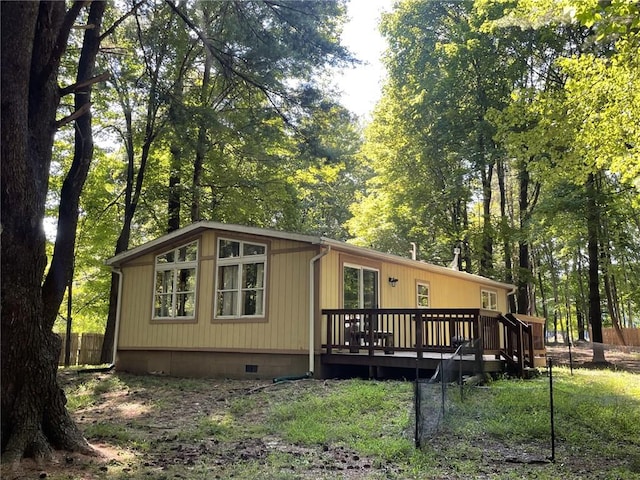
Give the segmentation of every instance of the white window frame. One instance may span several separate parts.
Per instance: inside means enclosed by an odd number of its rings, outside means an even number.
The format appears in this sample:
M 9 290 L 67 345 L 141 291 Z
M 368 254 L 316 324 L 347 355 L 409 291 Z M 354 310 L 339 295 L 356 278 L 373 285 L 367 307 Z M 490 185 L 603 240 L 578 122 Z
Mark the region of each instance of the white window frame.
M 343 308 L 347 308 L 344 305 L 344 274 L 345 268 L 350 268 L 358 271 L 358 308 L 360 309 L 364 308 L 364 271 L 375 272 L 377 281 L 376 288 L 375 308 L 379 308 L 380 302 L 380 292 L 381 286 L 380 273 L 379 269 L 367 266 L 349 263 L 344 262 L 342 268 L 342 289 L 343 291 L 342 296 Z
M 481 308 L 487 310 L 498 311 L 498 302 L 497 293 L 495 290 L 481 289 Z M 487 302 L 484 301 L 487 300 Z
M 416 283 L 416 304 L 417 308 L 431 308 L 431 298 L 430 285 L 428 282 L 418 281 Z M 425 297 L 427 298 L 427 305 L 425 306 L 421 305 L 420 299 Z M 426 287 L 427 292 L 426 295 L 420 293 L 420 287 Z
M 267 269 L 268 245 L 259 242 L 234 238 L 220 237 L 217 240 L 216 258 L 215 285 L 214 319 L 253 319 L 266 317 L 267 279 Z M 243 285 L 243 268 L 248 265 L 262 264 L 262 287 L 245 288 Z M 260 309 L 260 313 L 247 315 L 243 313 L 243 292 L 254 291 L 262 293 Z M 218 309 L 221 295 L 225 293 L 235 293 L 235 305 L 233 305 L 234 313 L 230 315 L 220 315 Z M 221 288 L 220 282 L 221 276 L 221 268 L 237 266 L 235 282 L 233 288 Z M 220 258 L 221 249 L 220 246 L 222 242 L 232 242 L 238 244 L 238 256 Z M 245 245 L 251 245 L 264 248 L 264 254 L 247 255 L 243 254 Z
M 197 306 L 198 272 L 199 244 L 198 239 L 163 252 L 155 256 L 154 269 L 154 284 L 152 304 L 152 320 L 188 320 L 195 319 Z M 178 315 L 178 295 L 193 295 L 193 314 L 185 315 Z M 193 290 L 178 290 L 180 273 L 183 270 L 193 270 Z M 158 292 L 158 272 L 170 272 L 171 278 L 171 292 Z M 171 297 L 171 305 L 169 315 L 159 315 L 156 308 L 158 296 Z M 195 258 L 187 260 L 179 260 L 181 250 L 195 245 Z M 173 260 L 161 261 L 161 258 L 173 254 Z

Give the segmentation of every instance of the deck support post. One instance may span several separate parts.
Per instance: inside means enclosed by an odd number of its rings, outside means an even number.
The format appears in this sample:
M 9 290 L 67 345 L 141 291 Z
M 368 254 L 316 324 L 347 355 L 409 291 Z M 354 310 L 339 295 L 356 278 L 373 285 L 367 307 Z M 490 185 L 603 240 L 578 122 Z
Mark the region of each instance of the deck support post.
M 416 346 L 417 358 L 419 359 L 423 358 L 423 313 L 421 312 L 415 315 L 416 323 Z

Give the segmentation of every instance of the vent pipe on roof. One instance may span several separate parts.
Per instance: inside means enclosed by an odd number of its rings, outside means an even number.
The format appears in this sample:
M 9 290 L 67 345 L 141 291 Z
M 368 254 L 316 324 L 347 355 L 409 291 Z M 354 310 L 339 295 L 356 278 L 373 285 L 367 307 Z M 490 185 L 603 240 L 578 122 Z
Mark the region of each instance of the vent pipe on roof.
M 449 268 L 453 269 L 454 270 L 459 270 L 459 257 L 461 250 L 459 247 L 455 247 L 454 250 L 454 257 L 451 263 L 450 262 Z

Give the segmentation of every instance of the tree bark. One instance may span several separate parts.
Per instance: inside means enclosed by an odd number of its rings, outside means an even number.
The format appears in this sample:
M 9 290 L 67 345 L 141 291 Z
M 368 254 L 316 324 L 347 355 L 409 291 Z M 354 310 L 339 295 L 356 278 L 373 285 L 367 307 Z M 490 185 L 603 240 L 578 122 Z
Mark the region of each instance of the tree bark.
M 513 284 L 513 268 L 510 236 L 509 219 L 507 212 L 507 195 L 505 183 L 505 177 L 506 175 L 504 159 L 500 158 L 497 162 L 497 173 L 500 197 L 501 233 L 503 240 L 505 275 L 505 282 L 509 284 Z M 508 298 L 508 308 L 510 312 L 517 312 L 516 300 L 512 294 Z
M 599 267 L 598 234 L 600 222 L 600 216 L 597 198 L 597 193 L 596 178 L 595 174 L 589 173 L 586 183 L 587 210 L 586 215 L 587 225 L 588 247 L 589 267 L 588 271 L 589 283 L 589 321 L 592 327 L 593 359 L 594 363 L 605 363 L 603 343 L 601 301 L 599 286 Z
M 44 272 L 47 263 L 43 225 L 54 136 L 56 129 L 56 113 L 60 100 L 60 90 L 57 83 L 59 65 L 66 48 L 69 33 L 85 2 L 74 2 L 67 12 L 65 2 L 1 2 L 2 36 L 1 58 L 2 98 L 1 121 L 2 180 L 1 311 L 1 357 L 2 463 L 15 463 L 25 456 L 46 457 L 53 448 L 91 452 L 91 449 L 65 408 L 66 399 L 57 382 L 57 367 L 61 346 L 61 339 L 51 331 L 71 272 L 62 260 L 67 256 L 70 244 L 72 255 L 75 231 L 59 232 L 63 245 L 57 246 L 58 256 L 43 283 Z M 78 200 L 71 197 L 80 191 L 75 189 L 67 198 L 66 206 Z M 66 181 L 75 175 L 70 170 Z

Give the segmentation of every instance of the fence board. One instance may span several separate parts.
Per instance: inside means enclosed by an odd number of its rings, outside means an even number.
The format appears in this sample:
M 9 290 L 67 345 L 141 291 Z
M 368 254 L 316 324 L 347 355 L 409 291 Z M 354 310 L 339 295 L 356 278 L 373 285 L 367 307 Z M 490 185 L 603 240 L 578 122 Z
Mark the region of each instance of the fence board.
M 640 346 L 640 329 L 636 328 L 621 328 L 627 346 Z M 618 335 L 614 328 L 603 328 L 603 343 L 613 345 L 622 345 L 622 344 Z
M 82 333 L 84 334 L 71 333 L 71 346 L 70 365 L 96 365 L 100 364 L 101 351 L 104 335 L 95 333 Z M 60 335 L 62 342 L 62 347 L 59 359 L 59 365 L 64 365 L 65 351 L 65 343 L 66 335 Z

